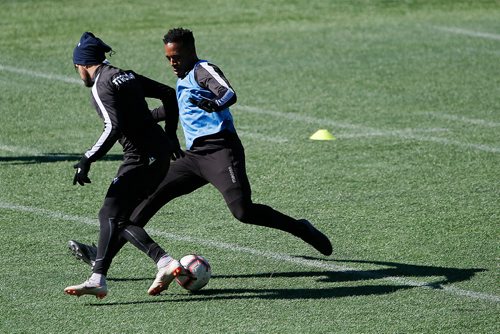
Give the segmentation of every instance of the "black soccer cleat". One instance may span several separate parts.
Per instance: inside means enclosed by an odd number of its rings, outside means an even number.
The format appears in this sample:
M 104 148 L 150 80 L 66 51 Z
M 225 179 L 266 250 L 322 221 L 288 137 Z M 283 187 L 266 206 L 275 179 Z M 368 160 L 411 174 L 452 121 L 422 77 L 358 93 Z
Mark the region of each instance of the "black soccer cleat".
M 83 261 L 92 267 L 94 266 L 95 261 L 97 253 L 97 249 L 95 245 L 90 246 L 82 243 L 80 243 L 74 240 L 70 240 L 68 243 L 68 247 L 72 254 L 79 260 Z
M 324 255 L 328 256 L 332 254 L 332 245 L 328 237 L 320 231 L 313 226 L 307 219 L 303 219 L 298 220 L 298 222 L 303 225 L 304 230 L 300 237 L 303 240 L 312 246 L 317 250 Z

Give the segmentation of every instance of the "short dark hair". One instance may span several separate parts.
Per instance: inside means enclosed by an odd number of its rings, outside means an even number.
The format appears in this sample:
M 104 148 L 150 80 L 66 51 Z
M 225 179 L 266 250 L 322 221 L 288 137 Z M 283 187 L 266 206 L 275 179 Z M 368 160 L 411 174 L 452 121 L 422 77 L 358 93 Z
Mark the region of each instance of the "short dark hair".
M 195 40 L 192 31 L 187 29 L 181 28 L 173 28 L 168 31 L 164 36 L 163 41 L 165 44 L 170 43 L 182 43 L 187 46 L 194 47 L 195 45 Z

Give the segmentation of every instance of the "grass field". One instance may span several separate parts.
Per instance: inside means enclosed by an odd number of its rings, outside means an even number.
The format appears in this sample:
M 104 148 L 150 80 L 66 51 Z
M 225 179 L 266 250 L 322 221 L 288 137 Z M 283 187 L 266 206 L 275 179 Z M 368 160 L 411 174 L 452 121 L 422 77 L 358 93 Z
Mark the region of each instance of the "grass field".
M 500 199 L 500 1 L 409 0 L 405 1 L 334 0 L 154 1 L 56 1 L 0 0 L 0 293 L 0 333 L 496 333 L 500 332 L 499 245 Z M 97 214 L 108 185 L 120 162 L 120 147 L 115 147 L 107 158 L 92 165 L 90 186 L 72 186 L 73 165 L 101 134 L 102 124 L 89 104 L 89 90 L 82 85 L 72 66 L 71 53 L 82 32 L 91 30 L 118 51 L 110 60 L 119 67 L 129 68 L 172 86 L 176 81 L 165 60 L 161 38 L 168 29 L 177 25 L 194 30 L 199 56 L 220 65 L 238 94 L 238 104 L 232 109 L 247 155 L 247 167 L 256 202 L 268 204 L 290 215 L 309 219 L 333 239 L 334 255 L 324 258 L 298 239 L 273 230 L 240 224 L 231 216 L 219 194 L 210 185 L 169 204 L 148 224 L 148 230 L 175 258 L 194 251 L 209 258 L 214 274 L 208 286 L 198 294 L 190 294 L 176 285 L 155 299 L 145 293 L 155 274 L 155 265 L 130 245 L 115 259 L 109 274 L 109 296 L 102 301 L 86 296 L 79 299 L 62 294 L 64 287 L 84 281 L 91 270 L 70 256 L 65 245 L 70 238 L 95 243 L 98 233 Z M 328 129 L 337 139 L 333 141 L 312 141 L 307 138 L 319 129 Z

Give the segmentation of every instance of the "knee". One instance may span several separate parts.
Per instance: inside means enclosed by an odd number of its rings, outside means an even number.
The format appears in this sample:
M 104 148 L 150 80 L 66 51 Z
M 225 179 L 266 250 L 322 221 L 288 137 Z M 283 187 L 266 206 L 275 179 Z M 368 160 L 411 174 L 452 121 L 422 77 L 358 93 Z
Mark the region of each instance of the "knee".
M 110 217 L 111 216 L 109 208 L 108 208 L 105 206 L 103 206 L 100 210 L 98 214 L 98 218 L 101 223 L 108 220 Z
M 235 218 L 241 222 L 248 224 L 251 224 L 252 220 L 252 216 L 251 203 L 247 203 L 239 201 L 235 202 L 234 202 L 229 205 L 229 208 L 232 214 Z
M 98 216 L 101 227 L 104 224 L 110 227 L 114 227 L 123 228 L 131 224 L 128 218 L 120 215 L 118 210 L 114 210 L 112 207 L 105 205 L 100 209 Z

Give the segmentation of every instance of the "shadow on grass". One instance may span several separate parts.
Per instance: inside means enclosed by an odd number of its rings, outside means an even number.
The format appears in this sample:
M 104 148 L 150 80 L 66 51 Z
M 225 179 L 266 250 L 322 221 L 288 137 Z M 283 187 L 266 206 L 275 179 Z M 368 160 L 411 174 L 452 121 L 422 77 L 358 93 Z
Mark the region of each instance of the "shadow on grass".
M 433 282 L 422 284 L 424 286 L 439 289 L 444 285 L 468 280 L 472 278 L 476 273 L 485 271 L 485 269 L 475 268 L 465 269 L 406 264 L 400 263 L 381 261 L 351 260 L 327 260 L 319 258 L 302 256 L 300 257 L 308 260 L 316 260 L 329 261 L 339 263 L 339 268 L 345 268 L 339 271 L 327 272 L 320 271 L 310 273 L 314 276 L 321 277 L 319 281 L 328 282 L 341 282 L 382 279 L 386 278 L 398 278 L 409 281 L 413 277 L 430 277 L 432 276 L 443 277 L 443 279 Z M 304 273 L 293 273 L 253 274 L 247 275 L 247 277 L 271 277 L 305 277 Z M 369 264 L 373 265 L 384 266 L 385 268 L 369 270 L 361 270 L 342 266 L 341 263 L 356 264 Z M 232 277 L 232 275 L 218 276 L 219 278 L 230 278 L 245 277 L 244 275 L 239 275 Z
M 54 153 L 48 153 L 44 155 L 18 156 L 0 156 L 0 163 L 5 163 L 14 165 L 29 164 L 51 163 L 64 161 L 77 162 L 80 160 L 83 154 Z M 118 154 L 109 154 L 99 160 L 116 161 L 122 161 L 122 155 Z
M 268 285 L 272 285 L 272 280 L 276 278 L 310 278 L 320 282 L 327 283 L 360 282 L 365 281 L 386 280 L 381 284 L 342 286 L 326 286 L 322 288 L 291 288 L 269 289 L 238 288 L 232 289 L 204 289 L 190 295 L 176 294 L 174 299 L 153 299 L 145 301 L 107 303 L 103 304 L 94 303 L 89 304 L 95 306 L 126 305 L 140 304 L 189 302 L 207 300 L 261 299 L 276 299 L 280 300 L 301 299 L 319 299 L 338 298 L 352 296 L 359 296 L 382 295 L 410 289 L 417 287 L 424 287 L 434 289 L 441 289 L 443 285 L 470 280 L 475 274 L 486 270 L 473 268 L 468 269 L 452 268 L 405 264 L 392 262 L 353 260 L 326 260 L 338 263 L 367 264 L 384 266 L 384 268 L 371 270 L 354 269 L 338 265 L 339 270 L 325 271 L 284 272 L 224 275 L 213 275 L 211 279 L 239 279 L 256 278 L 270 280 Z M 410 279 L 419 277 L 440 277 L 436 282 L 421 283 Z M 127 281 L 152 280 L 152 278 L 134 278 L 130 279 L 110 278 L 109 281 Z M 306 259 L 326 261 L 323 259 L 308 257 L 301 257 Z

